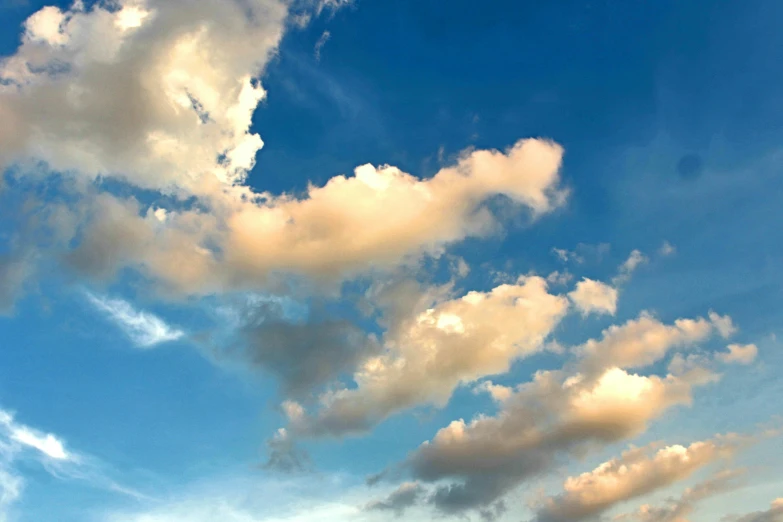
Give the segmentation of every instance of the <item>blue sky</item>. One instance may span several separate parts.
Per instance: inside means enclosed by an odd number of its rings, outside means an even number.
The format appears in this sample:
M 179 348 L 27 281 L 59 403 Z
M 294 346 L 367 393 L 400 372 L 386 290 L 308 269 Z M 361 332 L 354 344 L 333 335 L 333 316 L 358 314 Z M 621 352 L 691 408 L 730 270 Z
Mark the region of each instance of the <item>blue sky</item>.
M 438 2 L 427 0 L 199 0 L 50 3 L 27 0 L 0 5 L 0 375 L 0 521 L 151 522 L 448 519 L 536 521 L 783 521 L 780 439 L 781 338 L 783 182 L 780 3 L 772 0 L 709 2 Z

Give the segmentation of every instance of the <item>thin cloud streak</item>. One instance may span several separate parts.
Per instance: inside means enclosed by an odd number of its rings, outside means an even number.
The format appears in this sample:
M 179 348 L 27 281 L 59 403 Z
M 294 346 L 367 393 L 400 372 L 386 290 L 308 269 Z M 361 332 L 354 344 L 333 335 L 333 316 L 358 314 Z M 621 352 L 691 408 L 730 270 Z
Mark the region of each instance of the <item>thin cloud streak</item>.
M 88 301 L 109 320 L 114 323 L 140 348 L 150 348 L 158 344 L 178 340 L 185 335 L 183 331 L 169 325 L 160 318 L 153 314 L 135 309 L 130 303 L 121 299 L 115 299 L 99 296 L 85 290 L 85 295 Z

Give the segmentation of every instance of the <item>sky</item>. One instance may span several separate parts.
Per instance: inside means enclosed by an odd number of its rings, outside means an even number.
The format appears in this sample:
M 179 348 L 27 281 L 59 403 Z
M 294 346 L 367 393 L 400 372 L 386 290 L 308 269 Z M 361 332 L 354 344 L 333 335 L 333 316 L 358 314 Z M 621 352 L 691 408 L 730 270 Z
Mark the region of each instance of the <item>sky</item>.
M 64 2 L 4 0 L 0 13 L 0 522 L 246 522 L 444 520 L 521 522 L 783 522 L 782 377 L 783 366 L 783 178 L 782 3 L 775 0 L 550 1 L 318 0 L 112 0 Z

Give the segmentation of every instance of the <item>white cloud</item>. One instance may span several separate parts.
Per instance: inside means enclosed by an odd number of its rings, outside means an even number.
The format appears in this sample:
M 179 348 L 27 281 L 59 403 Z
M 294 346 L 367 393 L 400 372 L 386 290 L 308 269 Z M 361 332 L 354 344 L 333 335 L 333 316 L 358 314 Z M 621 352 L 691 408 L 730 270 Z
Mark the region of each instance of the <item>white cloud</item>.
M 711 310 L 708 315 L 710 320 L 718 330 L 720 334 L 724 339 L 728 339 L 738 331 L 738 329 L 729 316 L 722 316 Z
M 676 247 L 668 241 L 664 241 L 659 250 L 659 254 L 664 257 L 672 255 L 676 253 Z
M 144 348 L 148 348 L 160 343 L 178 340 L 184 336 L 184 332 L 170 326 L 158 317 L 147 312 L 137 310 L 124 300 L 98 296 L 89 292 L 84 293 L 91 304 L 124 331 L 129 338 L 137 345 Z
M 652 492 L 688 477 L 697 470 L 706 466 L 717 460 L 730 458 L 737 450 L 737 442 L 723 436 L 712 440 L 695 442 L 688 446 L 674 445 L 663 448 L 651 455 L 652 446 L 631 449 L 623 453 L 621 457 L 602 463 L 593 470 L 565 480 L 561 494 L 543 499 L 535 517 L 538 522 L 574 522 L 593 518 L 617 504 Z
M 53 172 L 65 171 L 81 179 L 76 188 L 99 176 L 120 178 L 135 187 L 161 191 L 181 200 L 196 196 L 200 204 L 187 211 L 177 205 L 147 214 L 134 199 L 118 199 L 108 194 L 82 194 L 72 212 L 81 224 L 77 237 L 63 238 L 62 243 L 79 245 L 68 259 L 85 274 L 108 278 L 120 267 L 131 266 L 174 290 L 201 295 L 228 288 L 257 289 L 279 272 L 334 279 L 407 263 L 422 255 L 440 255 L 446 244 L 495 232 L 499 225 L 483 203 L 494 196 L 503 194 L 538 217 L 562 205 L 568 192 L 560 188 L 561 147 L 546 140 L 521 140 L 505 151 L 481 150 L 463 153 L 456 164 L 422 180 L 391 166 L 361 165 L 352 176 L 335 176 L 322 187 L 310 186 L 304 198 L 255 192 L 242 184 L 264 142 L 250 130 L 252 113 L 266 94 L 257 79 L 277 47 L 286 24 L 289 3 L 278 0 L 217 1 L 151 0 L 140 2 L 123 1 L 115 11 L 99 3 L 87 9 L 76 6 L 66 11 L 51 7 L 33 16 L 19 50 L 0 65 L 0 116 L 15 132 L 0 135 L 0 158 L 20 164 L 23 176 L 42 176 L 26 166 L 44 161 Z M 328 0 L 311 5 L 316 11 L 341 7 L 350 2 Z
M 731 344 L 727 346 L 728 352 L 719 353 L 717 356 L 723 363 L 733 363 L 747 365 L 752 363 L 756 358 L 759 350 L 755 344 L 739 345 L 741 344 Z
M 715 326 L 709 321 L 703 318 L 689 319 L 678 319 L 671 325 L 665 325 L 647 313 L 642 313 L 637 319 L 631 320 L 620 326 L 614 325 L 603 331 L 601 339 L 591 339 L 574 350 L 582 356 L 581 365 L 585 371 L 601 370 L 611 366 L 623 368 L 635 368 L 647 366 L 661 359 L 670 349 L 680 346 L 689 346 L 706 339 L 713 333 Z
M 628 282 L 633 274 L 639 266 L 647 262 L 648 258 L 639 250 L 633 250 L 627 259 L 622 263 L 618 269 L 618 273 L 612 280 L 615 285 L 619 285 Z
M 42 433 L 32 428 L 16 422 L 12 414 L 6 411 L 0 409 L 0 433 L 12 443 L 16 451 L 26 448 L 33 449 L 49 459 L 65 461 L 70 460 L 74 460 L 75 457 L 65 450 L 63 442 L 53 434 L 47 433 Z
M 569 309 L 566 297 L 549 294 L 545 279 L 538 277 L 523 277 L 515 284 L 503 284 L 487 292 L 470 292 L 461 297 L 442 301 L 425 310 L 399 318 L 384 335 L 384 353 L 368 359 L 352 377 L 358 387 L 328 392 L 320 400 L 322 408 L 312 417 L 301 417 L 291 425 L 294 431 L 306 435 L 330 434 L 334 435 L 367 430 L 391 414 L 421 404 L 444 405 L 459 384 L 472 382 L 484 376 L 507 372 L 512 362 L 542 350 L 547 338 Z
M 316 60 L 319 61 L 321 57 L 321 52 L 323 48 L 331 37 L 331 33 L 327 30 L 328 31 L 324 31 L 317 41 L 314 47 L 314 55 Z
M 612 518 L 613 522 L 687 522 L 687 518 L 696 508 L 698 503 L 709 497 L 729 491 L 738 487 L 735 479 L 743 474 L 744 470 L 726 470 L 717 473 L 706 480 L 686 489 L 679 497 L 667 499 L 663 505 L 655 506 L 644 504 L 635 511 L 618 515 Z
M 23 424 L 18 423 L 10 412 L 0 409 L 0 522 L 11 520 L 11 512 L 15 503 L 21 498 L 24 486 L 24 479 L 15 466 L 18 460 L 29 457 L 42 463 L 46 469 L 52 468 L 56 469 L 61 465 L 78 461 L 74 454 L 66 450 L 63 441 L 51 433 L 44 433 Z
M 21 495 L 23 486 L 23 480 L 15 474 L 4 468 L 4 463 L 0 461 L 0 522 L 5 522 L 9 519 L 9 515 L 12 505 L 18 500 Z
M 718 377 L 708 369 L 694 364 L 682 371 L 664 376 L 629 373 L 628 368 L 646 367 L 660 360 L 673 348 L 689 346 L 708 337 L 716 328 L 706 319 L 679 319 L 672 325 L 663 324 L 644 313 L 640 318 L 606 329 L 600 339 L 590 340 L 573 350 L 577 360 L 566 363 L 562 370 L 536 372 L 532 381 L 512 388 L 488 384 L 480 386 L 498 401 L 500 409 L 496 416 L 478 415 L 470 423 L 460 419 L 441 429 L 432 440 L 421 445 L 404 464 L 418 481 L 438 483 L 449 478 L 455 483 L 438 486 L 430 501 L 439 509 L 448 513 L 461 513 L 468 509 L 486 508 L 521 483 L 548 471 L 565 456 L 576 455 L 640 435 L 656 419 L 674 406 L 691 404 L 693 388 L 712 382 Z
M 20 463 L 30 461 L 38 462 L 43 469 L 57 479 L 80 482 L 90 486 L 139 500 L 149 501 L 151 498 L 133 489 L 122 485 L 111 478 L 105 465 L 95 458 L 68 448 L 64 441 L 55 434 L 44 432 L 17 421 L 11 412 L 0 409 L 0 522 L 17 519 L 10 517 L 16 503 L 22 496 L 25 482 Z
M 604 314 L 615 315 L 617 308 L 618 293 L 617 289 L 604 283 L 585 278 L 582 281 L 578 282 L 575 289 L 567 295 L 583 315 L 587 315 L 592 312 L 600 314 Z
M 12 439 L 20 444 L 34 448 L 49 457 L 56 460 L 69 460 L 69 455 L 65 450 L 61 441 L 51 434 L 42 435 L 35 432 L 26 427 L 22 426 L 12 430 L 11 435 Z
M 249 130 L 252 111 L 266 92 L 253 80 L 262 70 L 280 40 L 287 11 L 285 4 L 274 0 L 253 0 L 246 2 L 120 0 L 115 10 L 99 2 L 88 9 L 76 3 L 67 11 L 48 6 L 29 17 L 19 50 L 0 64 L 0 113 L 16 123 L 17 140 L 0 140 L 8 158 L 41 160 L 57 171 L 75 171 L 90 178 L 99 175 L 120 176 L 135 185 L 147 188 L 199 191 L 211 183 L 242 181 L 263 141 Z

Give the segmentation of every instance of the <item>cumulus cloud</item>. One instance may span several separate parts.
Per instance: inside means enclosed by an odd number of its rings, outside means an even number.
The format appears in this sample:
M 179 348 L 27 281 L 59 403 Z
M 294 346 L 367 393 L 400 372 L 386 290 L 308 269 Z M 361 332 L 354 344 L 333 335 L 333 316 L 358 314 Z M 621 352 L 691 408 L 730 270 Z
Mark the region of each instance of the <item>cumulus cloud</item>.
M 320 398 L 321 408 L 314 416 L 304 416 L 291 428 L 302 435 L 338 435 L 367 430 L 394 412 L 419 404 L 444 405 L 457 385 L 474 381 L 484 376 L 506 372 L 513 361 L 542 350 L 546 339 L 567 311 L 569 303 L 565 297 L 549 294 L 545 280 L 539 277 L 523 277 L 515 284 L 503 284 L 487 292 L 470 292 L 459 298 L 438 302 L 435 306 L 401 320 L 387 331 L 383 339 L 384 353 L 368 359 L 352 377 L 357 387 L 332 390 Z
M 652 492 L 689 477 L 693 473 L 717 460 L 731 457 L 737 449 L 737 443 L 730 437 L 720 437 L 716 439 L 693 443 L 687 447 L 679 445 L 668 446 L 651 454 L 652 446 L 628 450 L 619 457 L 603 463 L 593 470 L 565 480 L 561 494 L 543 499 L 534 519 L 539 522 L 574 522 L 595 517 L 617 504 Z
M 741 345 L 739 344 L 731 344 L 727 346 L 727 352 L 719 353 L 717 356 L 723 363 L 733 363 L 746 365 L 752 363 L 756 358 L 758 354 L 758 347 L 754 344 Z
M 220 290 L 258 288 L 280 274 L 339 279 L 407 263 L 422 255 L 441 255 L 445 246 L 469 237 L 486 236 L 499 228 L 485 201 L 502 195 L 539 217 L 564 203 L 567 192 L 560 185 L 561 146 L 542 139 L 521 140 L 506 150 L 476 150 L 463 153 L 454 165 L 443 168 L 431 178 L 420 179 L 390 166 L 361 165 L 349 176 L 335 176 L 322 186 L 309 186 L 304 195 L 258 193 L 243 184 L 263 141 L 250 130 L 252 113 L 266 93 L 258 80 L 279 42 L 291 7 L 281 0 L 194 1 L 122 0 L 111 8 L 99 2 L 88 8 L 78 1 L 69 9 L 47 7 L 28 18 L 20 47 L 0 64 L 0 113 L 15 131 L 0 136 L 0 154 L 24 179 L 43 180 L 50 171 L 74 179 L 69 205 L 77 222 L 74 236 L 61 240 L 69 266 L 90 277 L 111 278 L 121 267 L 134 267 L 164 290 L 207 295 Z M 117 177 L 133 189 L 151 189 L 172 197 L 166 208 L 150 208 L 132 197 L 111 195 L 92 180 Z M 3 263 L 5 295 L 16 294 L 27 264 Z M 310 4 L 316 12 L 345 6 L 347 1 Z
M 743 474 L 744 470 L 727 470 L 718 473 L 706 480 L 686 489 L 679 497 L 667 499 L 663 505 L 657 506 L 646 504 L 642 505 L 634 512 L 621 514 L 612 518 L 613 522 L 687 522 L 687 518 L 696 508 L 698 503 L 712 496 L 729 491 L 737 487 L 736 478 Z
M 532 381 L 512 388 L 491 384 L 482 386 L 499 402 L 500 410 L 496 416 L 480 415 L 471 421 L 458 420 L 439 430 L 433 439 L 420 446 L 403 464 L 419 482 L 440 482 L 451 478 L 451 484 L 437 486 L 431 501 L 437 508 L 448 513 L 484 508 L 524 481 L 550 470 L 563 458 L 634 437 L 645 431 L 649 423 L 674 406 L 690 404 L 692 389 L 716 380 L 717 376 L 707 368 L 695 365 L 682 371 L 662 376 L 631 373 L 627 369 L 650 365 L 664 357 L 674 347 L 686 347 L 707 338 L 715 327 L 703 318 L 678 320 L 668 326 L 645 314 L 639 318 L 605 330 L 601 339 L 588 341 L 574 350 L 577 358 L 559 370 L 537 372 Z
M 558 177 L 563 148 L 546 140 L 521 140 L 505 151 L 479 150 L 463 154 L 457 162 L 428 179 L 420 179 L 390 166 L 361 165 L 352 176 L 337 175 L 322 186 L 310 186 L 303 197 L 254 192 L 242 184 L 263 143 L 250 129 L 252 113 L 266 93 L 257 79 L 280 41 L 288 11 L 287 3 L 277 0 L 187 1 L 123 0 L 112 10 L 100 3 L 88 8 L 77 2 L 68 11 L 49 6 L 27 20 L 21 47 L 0 64 L 0 112 L 15 132 L 0 136 L 0 156 L 19 165 L 21 175 L 38 179 L 50 171 L 67 173 L 81 181 L 73 186 L 82 223 L 70 264 L 90 275 L 107 278 L 122 266 L 131 266 L 183 293 L 209 293 L 220 289 L 259 285 L 278 272 L 320 277 L 343 276 L 396 265 L 424 253 L 439 255 L 446 244 L 494 232 L 498 224 L 483 203 L 494 196 L 505 196 L 538 216 L 560 206 L 566 198 Z M 181 202 L 162 209 L 146 209 L 134 199 L 98 194 L 89 182 L 97 178 L 115 177 L 136 188 L 161 191 Z M 182 205 L 182 201 L 196 196 L 198 205 Z M 342 5 L 318 3 L 317 9 Z M 29 168 L 42 162 L 47 168 Z
M 0 112 L 18 124 L 16 140 L 4 140 L 4 154 L 12 160 L 32 159 L 46 162 L 53 171 L 74 171 L 86 176 L 119 176 L 144 188 L 197 190 L 212 179 L 228 182 L 243 180 L 263 142 L 248 130 L 253 109 L 265 93 L 253 78 L 258 75 L 280 41 L 286 9 L 285 3 L 272 0 L 215 2 L 203 0 L 189 3 L 184 9 L 181 2 L 123 0 L 114 10 L 99 2 L 88 9 L 79 1 L 66 11 L 47 6 L 27 19 L 20 48 L 0 64 Z
M 184 336 L 184 332 L 170 326 L 160 318 L 150 313 L 137 310 L 129 303 L 121 299 L 115 299 L 96 295 L 90 292 L 85 292 L 86 299 L 99 311 L 118 326 L 130 338 L 133 343 L 142 348 L 149 348 L 161 343 L 178 340 Z
M 586 315 L 593 313 L 615 315 L 617 307 L 618 293 L 617 289 L 604 283 L 585 278 L 576 284 L 576 288 L 567 295 L 582 314 Z
M 601 339 L 592 339 L 574 349 L 582 358 L 580 363 L 584 371 L 600 370 L 610 366 L 625 368 L 637 368 L 646 366 L 660 360 L 671 348 L 691 345 L 708 338 L 717 327 L 714 323 L 703 318 L 689 319 L 678 319 L 671 325 L 663 324 L 648 313 L 643 313 L 636 319 L 630 320 L 621 326 L 613 325 L 603 331 Z

